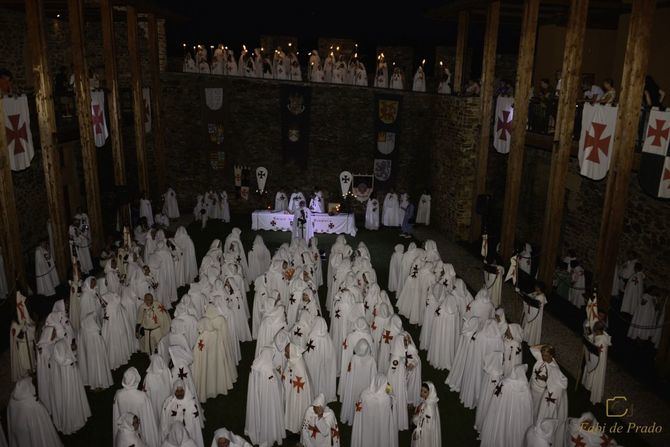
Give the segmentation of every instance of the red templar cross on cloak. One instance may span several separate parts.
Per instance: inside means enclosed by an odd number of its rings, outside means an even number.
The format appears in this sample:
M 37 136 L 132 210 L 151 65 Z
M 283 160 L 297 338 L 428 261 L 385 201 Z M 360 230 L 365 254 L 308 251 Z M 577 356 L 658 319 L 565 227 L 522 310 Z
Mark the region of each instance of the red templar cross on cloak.
M 599 164 L 600 162 L 599 152 L 602 151 L 605 156 L 608 156 L 610 140 L 611 140 L 611 135 L 603 138 L 603 134 L 608 125 L 605 124 L 594 122 L 592 124 L 593 132 L 593 136 L 587 131 L 584 142 L 584 150 L 591 147 L 591 149 L 586 159 L 595 163 Z
M 506 110 L 502 112 L 502 120 L 498 117 L 497 124 L 497 131 L 501 131 L 500 140 L 507 141 L 507 134 L 511 135 L 512 125 L 512 120 L 510 117 L 511 112 Z
M 204 342 L 201 338 L 198 342 L 198 348 L 200 351 L 204 351 L 203 350 L 205 346 Z
M 654 138 L 651 144 L 652 146 L 661 147 L 662 139 L 668 140 L 670 137 L 670 127 L 666 128 L 663 128 L 667 121 L 659 119 L 656 119 L 656 128 L 652 127 L 650 123 L 647 132 L 647 138 L 652 137 Z
M 98 135 L 103 133 L 103 118 L 102 111 L 99 104 L 95 104 L 91 106 L 93 110 L 92 117 L 92 122 L 94 129 L 94 134 Z
M 6 126 L 7 142 L 8 145 L 14 142 L 14 156 L 25 152 L 25 148 L 21 140 L 27 140 L 28 138 L 27 131 L 25 122 L 19 129 L 20 114 L 16 114 L 14 115 L 9 115 L 8 118 L 12 128 Z
M 301 390 L 303 390 L 305 383 L 302 378 L 303 377 L 297 376 L 296 377 L 292 382 L 293 387 L 295 388 L 297 393 L 299 394 Z

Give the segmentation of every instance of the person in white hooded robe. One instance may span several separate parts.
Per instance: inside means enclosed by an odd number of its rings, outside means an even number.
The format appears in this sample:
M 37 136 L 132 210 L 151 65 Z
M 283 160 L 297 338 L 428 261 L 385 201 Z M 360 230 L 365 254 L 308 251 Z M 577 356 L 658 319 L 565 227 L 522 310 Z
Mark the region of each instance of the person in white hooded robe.
M 82 320 L 80 332 L 78 334 L 77 343 L 78 365 L 84 385 L 88 386 L 92 389 L 106 389 L 113 385 L 113 379 L 111 374 L 109 361 L 106 344 L 102 336 L 101 329 L 96 320 L 94 314 L 89 314 Z
M 168 187 L 167 191 L 163 195 L 164 204 L 163 207 L 163 214 L 167 215 L 171 219 L 176 219 L 180 217 L 179 208 L 176 193 L 172 187 Z
M 533 422 L 531 394 L 526 376 L 526 364 L 515 367 L 510 376 L 504 378 L 495 388 L 481 431 L 481 447 L 518 447 L 523 445 L 523 440 L 526 432 Z
M 129 323 L 124 310 L 121 304 L 121 300 L 118 294 L 114 293 L 106 293 L 102 298 L 106 303 L 101 331 L 105 344 L 109 361 L 109 365 L 112 369 L 116 369 L 127 362 L 130 358 L 136 347 L 135 330 Z
M 380 222 L 379 215 L 379 204 L 378 200 L 374 198 L 370 198 L 367 203 L 366 207 L 365 222 L 365 228 L 369 230 L 378 230 Z
M 140 418 L 131 412 L 126 412 L 115 421 L 115 430 L 117 434 L 114 443 L 114 447 L 148 447 L 148 445 L 143 441 L 139 430 L 140 425 Z
M 354 350 L 361 339 L 366 340 L 372 356 L 376 358 L 376 349 L 374 349 L 374 345 L 370 329 L 364 317 L 360 315 L 354 322 L 354 324 L 350 331 L 344 340 L 341 347 L 340 364 L 340 377 L 342 377 L 348 368 L 349 362 L 354 354 Z M 338 394 L 341 394 L 341 389 L 338 387 Z M 340 386 L 342 385 L 342 381 L 340 381 Z
M 428 351 L 427 360 L 434 368 L 451 370 L 458 349 L 460 337 L 460 326 L 461 318 L 455 296 L 452 292 L 446 292 L 438 302 L 435 308 L 428 344 Z
M 285 407 L 285 413 L 284 420 L 286 430 L 295 433 L 299 433 L 302 426 L 302 420 L 306 410 L 312 401 L 312 393 L 310 380 L 304 360 L 302 356 L 302 349 L 298 346 L 292 343 L 288 343 L 284 350 L 286 362 L 283 372 Z
M 150 257 L 148 262 L 156 276 L 158 287 L 156 291 L 156 298 L 167 310 L 172 309 L 172 303 L 178 300 L 176 277 L 174 261 L 171 254 L 164 241 L 158 241 L 156 245 L 156 251 Z
M 191 393 L 182 380 L 176 379 L 172 387 L 173 393 L 165 401 L 162 406 L 159 431 L 161 439 L 165 439 L 169 436 L 171 428 L 173 424 L 181 424 L 184 428 L 189 438 L 194 442 L 197 447 L 204 447 L 201 424 L 201 410 L 196 398 Z
M 541 339 L 543 309 L 547 301 L 544 291 L 544 284 L 536 281 L 534 292 L 527 296 L 521 295 L 524 301 L 522 320 L 521 325 L 523 329 L 523 340 L 527 342 L 531 346 L 540 343 Z
M 514 368 L 515 367 L 523 362 L 522 355 L 522 330 L 520 325 L 512 323 L 508 325 L 503 337 L 504 351 L 504 375 L 509 375 Z
M 331 402 L 336 400 L 336 358 L 332 340 L 328 332 L 326 321 L 321 317 L 316 317 L 312 324 L 312 328 L 303 355 L 314 393 L 323 394 L 327 403 Z
M 26 298 L 17 290 L 16 297 L 16 316 L 10 326 L 10 349 L 11 381 L 15 382 L 35 372 L 36 364 L 36 354 L 35 350 L 36 334 L 36 329 L 35 324 L 29 314 L 26 304 Z
M 115 441 L 119 432 L 119 428 L 116 423 L 123 414 L 127 413 L 131 413 L 139 417 L 141 422 L 139 432 L 142 438 L 148 447 L 160 447 L 160 439 L 155 416 L 151 401 L 145 392 L 139 389 L 141 378 L 139 373 L 136 368 L 130 367 L 124 372 L 121 389 L 117 391 L 114 397 L 113 410 L 113 425 L 114 429 L 113 436 Z
M 334 412 L 327 406 L 323 394 L 319 394 L 308 408 L 304 416 L 301 434 L 301 444 L 305 447 L 338 447 L 340 443 L 338 422 Z
M 425 73 L 423 69 L 423 65 L 419 65 L 413 79 L 413 85 L 412 90 L 416 92 L 426 92 L 426 86 Z
M 225 428 L 220 428 L 215 431 L 213 437 L 211 447 L 252 447 L 252 445 L 246 440 L 240 436 L 233 433 Z
M 432 382 L 424 382 L 421 387 L 421 402 L 416 406 L 412 420 L 412 422 L 415 427 L 411 439 L 411 447 L 437 447 L 442 445 L 440 414 L 438 404 L 438 400 L 436 389 Z
M 91 413 L 85 390 L 77 364 L 76 357 L 67 338 L 62 338 L 55 343 L 51 365 L 53 377 L 52 388 L 52 415 L 56 428 L 63 434 L 73 434 L 84 426 Z
M 138 310 L 135 330 L 136 336 L 139 340 L 139 347 L 142 352 L 149 354 L 155 353 L 154 352 L 160 341 L 170 328 L 170 319 L 169 315 L 163 306 L 154 300 L 152 294 L 148 293 L 144 295 L 144 301 Z
M 149 399 L 157 421 L 159 421 L 162 405 L 166 398 L 171 394 L 172 380 L 172 375 L 163 358 L 157 354 L 150 355 L 150 364 L 146 372 L 143 388 Z
M 7 410 L 7 432 L 10 447 L 62 447 L 63 445 L 45 407 L 36 397 L 36 392 L 31 378 L 27 377 L 17 382 L 9 400 Z
M 395 339 L 401 336 L 403 332 L 402 319 L 396 314 L 392 315 L 387 324 L 382 330 L 379 345 L 377 352 L 377 361 L 378 371 L 385 373 L 389 369 L 391 362 L 391 357 Z
M 385 375 L 379 372 L 370 386 L 361 395 L 360 399 L 355 405 L 355 414 L 351 437 L 351 447 L 398 447 L 398 432 L 395 400 Z
M 407 384 L 407 371 L 405 363 L 405 341 L 404 332 L 396 336 L 392 346 L 390 365 L 387 374 L 388 382 L 392 388 L 396 407 L 395 411 L 397 418 L 397 429 L 401 431 L 409 429 L 409 423 L 407 407 L 408 407 Z
M 189 437 L 187 432 L 183 424 L 179 422 L 173 422 L 169 428 L 169 431 L 167 436 L 160 447 L 197 447 L 197 444 Z
M 35 250 L 35 273 L 37 293 L 44 296 L 52 296 L 56 293 L 55 289 L 60 283 L 58 275 L 52 255 L 49 251 L 49 242 L 45 238 Z
M 152 210 L 152 206 L 150 201 L 145 193 L 141 199 L 140 197 L 139 204 L 139 214 L 140 218 L 144 217 L 147 221 L 148 226 L 154 226 L 154 214 Z
M 596 321 L 593 325 L 593 330 L 584 335 L 592 345 L 590 350 L 585 350 L 586 362 L 581 379 L 581 383 L 586 389 L 590 391 L 590 401 L 594 404 L 602 402 L 605 383 L 608 352 L 609 347 L 612 344 L 610 335 L 605 330 L 605 325 L 600 321 Z
M 474 337 L 480 326 L 480 319 L 476 317 L 469 317 L 464 323 L 461 332 L 456 353 L 447 377 L 445 383 L 450 386 L 451 391 L 460 392 L 462 383 L 464 376 L 470 372 L 466 370 L 466 363 L 469 353 L 474 351 L 476 337 Z
M 250 371 L 247 391 L 245 433 L 249 437 L 253 444 L 272 446 L 275 442 L 280 445 L 286 436 L 284 425 L 283 385 L 280 377 L 273 363 L 273 355 L 276 350 L 272 347 L 266 346 L 261 350 L 252 363 Z
M 556 419 L 543 419 L 545 420 L 538 421 L 528 429 L 525 435 L 523 447 L 552 447 L 554 444 L 555 431 L 560 422 Z
M 188 284 L 194 281 L 198 274 L 198 270 L 194 244 L 192 240 L 183 226 L 181 226 L 175 231 L 174 242 L 180 248 L 183 254 L 182 261 L 183 265 L 184 281 Z
M 388 284 L 387 288 L 389 292 L 396 292 L 401 272 L 401 268 L 402 260 L 404 252 L 404 247 L 401 243 L 394 246 L 394 252 L 391 258 L 389 268 L 389 273 Z
M 233 385 L 237 378 L 237 374 L 233 352 L 227 338 L 228 332 L 227 324 L 224 318 L 215 314 L 210 314 L 213 318 L 206 315 L 198 324 L 199 337 L 193 351 L 194 362 L 193 366 L 194 380 L 199 400 L 203 403 L 209 398 L 215 397 L 220 394 L 226 395 Z
M 550 345 L 536 345 L 530 347 L 530 351 L 536 361 L 533 367 L 530 382 L 530 388 L 532 393 L 533 409 L 533 422 L 547 418 L 557 418 L 562 421 L 566 419 L 567 415 L 567 387 L 568 383 L 567 379 L 561 370 L 555 358 L 555 349 Z
M 270 252 L 266 246 L 261 235 L 256 235 L 251 249 L 248 254 L 248 266 L 249 270 L 248 275 L 248 279 L 250 282 L 254 281 L 268 270 L 271 260 L 271 256 Z
M 392 190 L 386 194 L 383 204 L 382 215 L 382 225 L 389 227 L 400 227 L 400 210 L 398 197 L 396 193 Z
M 431 197 L 430 192 L 426 191 L 420 196 L 419 200 L 416 217 L 416 223 L 421 224 L 430 225 L 430 217 Z
M 558 446 L 573 447 L 612 447 L 618 445 L 611 437 L 602 431 L 604 424 L 600 424 L 591 412 L 585 412 L 580 417 L 567 419 L 564 429 L 561 425 L 556 429 L 554 445 Z M 564 444 L 556 441 L 564 440 Z
M 503 352 L 499 351 L 494 351 L 487 354 L 484 360 L 484 365 L 482 379 L 475 417 L 475 423 L 474 427 L 477 432 L 481 432 L 487 412 L 494 394 L 496 386 L 502 381 L 505 376 L 503 372 Z
M 342 407 L 340 414 L 341 421 L 350 425 L 354 422 L 355 404 L 359 399 L 362 392 L 369 387 L 377 374 L 377 365 L 368 342 L 365 338 L 361 338 L 356 344 L 354 350 L 354 354 L 349 361 L 346 369 L 341 373 L 340 384 L 340 392 Z

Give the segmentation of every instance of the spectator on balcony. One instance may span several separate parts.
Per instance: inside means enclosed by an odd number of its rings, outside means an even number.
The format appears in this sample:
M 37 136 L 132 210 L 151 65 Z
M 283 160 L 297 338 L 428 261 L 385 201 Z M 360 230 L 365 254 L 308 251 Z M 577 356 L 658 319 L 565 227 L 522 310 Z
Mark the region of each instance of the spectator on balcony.
M 608 105 L 613 105 L 615 101 L 616 97 L 616 91 L 613 85 L 613 80 L 610 78 L 606 78 L 603 82 L 604 94 L 599 98 L 598 103 Z
M 653 107 L 657 107 L 661 106 L 665 96 L 665 92 L 662 90 L 651 76 L 647 75 L 645 78 L 644 94 L 643 103 L 645 109 L 650 109 Z
M 478 81 L 474 79 L 470 79 L 466 87 L 465 92 L 465 96 L 479 96 L 480 94 L 480 85 Z
M 584 93 L 584 99 L 589 102 L 593 103 L 598 102 L 601 97 L 604 93 L 603 89 L 599 85 L 595 84 L 595 83 L 589 86 L 585 81 L 582 86 Z
M 4 68 L 0 68 L 0 95 L 12 95 L 12 85 L 13 77 L 12 73 L 8 70 Z

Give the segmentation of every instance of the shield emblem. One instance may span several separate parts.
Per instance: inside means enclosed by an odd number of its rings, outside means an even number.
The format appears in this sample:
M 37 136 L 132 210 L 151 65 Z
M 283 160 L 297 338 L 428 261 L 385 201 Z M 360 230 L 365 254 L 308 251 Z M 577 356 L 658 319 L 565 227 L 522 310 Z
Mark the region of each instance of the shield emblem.
M 374 176 L 376 180 L 382 181 L 386 181 L 390 178 L 392 165 L 390 159 L 374 159 Z
M 640 159 L 639 176 L 640 187 L 648 194 L 654 197 L 663 198 L 670 198 L 670 154 L 669 150 L 670 130 L 670 111 L 661 111 L 654 107 L 651 111 L 644 135 L 645 138 Z
M 377 145 L 378 151 L 383 154 L 386 155 L 390 154 L 395 149 L 396 134 L 393 132 L 387 132 L 382 131 L 378 132 Z
M 214 111 L 218 110 L 222 107 L 223 95 L 223 88 L 205 88 L 205 98 L 206 104 L 209 109 Z
M 361 202 L 368 200 L 373 190 L 374 176 L 370 175 L 363 176 L 354 176 L 353 183 L 353 192 L 357 200 Z
M 350 189 L 353 178 L 353 175 L 348 171 L 342 171 L 339 176 L 340 180 L 342 196 L 346 196 Z
M 261 194 L 264 192 L 268 173 L 267 169 L 264 167 L 258 167 L 256 170 L 256 174 L 258 189 Z
M 399 103 L 397 100 L 389 100 L 379 99 L 378 113 L 379 119 L 386 124 L 391 124 L 395 122 L 397 118 Z
M 300 130 L 296 128 L 291 128 L 289 129 L 288 130 L 288 139 L 293 143 L 295 143 L 299 141 L 300 137 Z

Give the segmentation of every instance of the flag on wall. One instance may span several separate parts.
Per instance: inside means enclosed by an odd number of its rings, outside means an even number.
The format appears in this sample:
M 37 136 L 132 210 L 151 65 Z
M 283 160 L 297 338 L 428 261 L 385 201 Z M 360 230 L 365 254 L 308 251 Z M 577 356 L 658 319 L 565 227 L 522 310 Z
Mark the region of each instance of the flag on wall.
M 402 102 L 402 96 L 397 95 L 379 94 L 375 98 L 375 106 L 376 139 L 374 152 L 373 156 L 374 162 L 373 170 L 374 178 L 381 189 L 386 189 L 393 184 L 394 176 L 395 172 L 394 165 L 398 152 L 398 138 L 400 130 L 400 114 Z
M 511 142 L 511 136 L 514 105 L 514 98 L 510 97 L 498 96 L 496 103 L 496 111 L 493 126 L 493 145 L 497 152 L 505 154 L 509 153 Z
M 601 180 L 607 175 L 612 155 L 617 113 L 617 107 L 599 104 L 593 105 L 586 103 L 584 105 L 578 156 L 580 168 L 580 174 L 594 180 Z
M 4 112 L 4 122 L 6 134 L 7 148 L 11 170 L 18 171 L 28 168 L 34 156 L 34 149 L 30 125 L 30 119 L 28 103 L 26 95 L 21 95 L 17 97 L 5 97 L 2 99 Z
M 640 186 L 646 193 L 654 197 L 663 198 L 670 198 L 670 155 L 669 151 L 670 129 L 670 111 L 661 111 L 656 107 L 651 110 L 647 126 L 645 130 L 643 146 L 640 160 L 639 175 Z
M 94 139 L 96 147 L 103 147 L 109 135 L 106 121 L 105 106 L 105 100 L 104 91 L 100 90 L 91 91 L 91 111 Z
M 144 111 L 144 117 L 145 133 L 150 133 L 152 128 L 152 122 L 151 97 L 150 88 L 144 87 L 142 90 L 143 103 Z
M 283 157 L 284 161 L 293 161 L 302 167 L 306 167 L 309 149 L 309 120 L 311 96 L 311 91 L 310 87 L 291 85 L 282 85 L 280 93 L 281 97 L 282 139 Z

